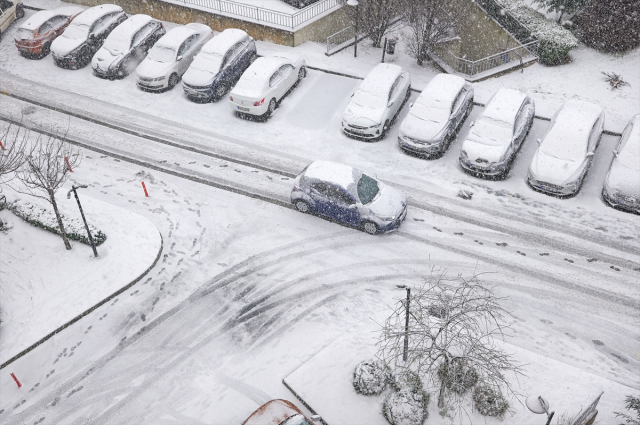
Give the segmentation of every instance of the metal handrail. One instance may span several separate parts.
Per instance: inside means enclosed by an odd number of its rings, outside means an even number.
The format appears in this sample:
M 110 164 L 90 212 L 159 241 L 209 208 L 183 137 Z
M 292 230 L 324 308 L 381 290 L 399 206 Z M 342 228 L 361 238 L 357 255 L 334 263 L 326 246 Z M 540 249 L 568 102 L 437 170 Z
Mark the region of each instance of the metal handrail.
M 538 45 L 538 39 L 526 44 L 480 59 L 476 61 L 472 61 L 458 57 L 450 51 L 445 46 L 440 46 L 436 48 L 436 55 L 456 71 L 471 76 L 514 61 L 519 61 L 524 58 L 531 55 L 536 56 Z
M 354 38 L 355 34 L 355 30 L 353 26 L 350 26 L 328 37 L 327 38 L 327 53 L 331 52 L 331 50 L 344 43 Z
M 175 0 L 167 2 L 181 4 L 188 6 L 195 6 L 215 12 L 216 11 L 229 15 L 251 19 L 265 24 L 294 29 L 323 13 L 334 8 L 343 6 L 340 0 L 320 0 L 292 14 L 249 5 L 228 0 Z

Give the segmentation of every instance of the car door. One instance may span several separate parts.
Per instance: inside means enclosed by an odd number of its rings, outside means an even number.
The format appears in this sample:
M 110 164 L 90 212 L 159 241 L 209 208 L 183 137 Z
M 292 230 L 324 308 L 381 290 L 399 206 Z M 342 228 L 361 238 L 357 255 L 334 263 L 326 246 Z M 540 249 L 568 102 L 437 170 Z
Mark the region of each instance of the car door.
M 331 203 L 328 196 L 329 189 L 329 185 L 323 182 L 319 182 L 310 184 L 310 188 L 309 195 L 314 203 L 314 209 L 316 213 L 323 215 L 329 215 L 331 210 Z
M 334 219 L 354 225 L 360 224 L 360 216 L 354 199 L 341 188 L 333 185 L 327 185 L 327 197 L 329 202 L 327 208 L 328 212 L 328 216 Z
M 398 76 L 392 85 L 388 95 L 387 115 L 387 119 L 391 120 L 393 116 L 394 117 L 398 107 L 397 102 L 399 90 L 399 86 L 401 78 L 401 76 Z
M 460 125 L 462 121 L 464 116 L 467 96 L 467 90 L 464 86 L 457 95 L 452 105 L 451 113 L 451 117 L 450 119 L 453 125 L 452 128 L 456 128 Z
M 0 0 L 0 33 L 4 32 L 15 18 L 15 5 L 11 2 L 7 0 Z
M 283 83 L 281 92 L 280 97 L 284 96 L 295 83 L 297 80 L 297 74 L 293 65 L 289 64 L 284 64 L 280 69 L 281 74 Z
M 282 71 L 283 67 L 279 67 L 270 78 L 269 83 L 270 90 L 269 97 L 275 97 L 277 101 L 281 98 L 284 92 L 284 87 L 285 85 L 283 79 Z
M 531 111 L 531 102 L 527 99 L 526 99 L 518 112 L 514 127 L 513 150 L 517 152 L 520 148 L 526 136 L 532 112 Z
M 195 46 L 199 37 L 199 34 L 193 34 L 186 39 L 181 45 L 178 50 L 176 59 L 177 61 L 177 70 L 180 75 L 184 74 L 191 62 L 192 57 L 194 56 Z

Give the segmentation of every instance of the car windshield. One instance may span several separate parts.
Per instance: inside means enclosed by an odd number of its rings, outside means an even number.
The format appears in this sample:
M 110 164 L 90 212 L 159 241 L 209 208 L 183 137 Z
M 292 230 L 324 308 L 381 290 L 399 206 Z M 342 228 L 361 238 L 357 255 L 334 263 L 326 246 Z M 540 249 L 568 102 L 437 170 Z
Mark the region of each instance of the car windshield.
M 219 53 L 201 51 L 196 57 L 192 65 L 196 69 L 214 74 L 217 74 L 221 67 L 223 57 Z
M 387 103 L 385 98 L 370 92 L 359 90 L 354 94 L 354 96 L 351 102 L 359 106 L 364 107 L 375 109 L 385 108 Z
M 84 24 L 75 24 L 71 23 L 63 33 L 64 37 L 77 40 L 82 40 L 88 37 L 89 30 L 89 26 Z
M 34 34 L 33 30 L 28 29 L 24 28 L 20 28 L 17 32 L 15 38 L 19 40 L 28 40 L 33 39 L 34 35 Z
M 471 133 L 476 136 L 476 140 L 480 143 L 488 145 L 501 145 L 510 142 L 512 135 L 512 128 L 507 122 L 499 121 L 484 116 L 482 119 L 478 120 L 471 130 Z
M 416 103 L 411 107 L 410 114 L 419 119 L 426 121 L 430 121 L 436 123 L 443 123 L 449 120 L 449 110 L 442 108 L 442 105 L 438 104 L 430 104 Z
M 357 193 L 361 203 L 365 205 L 371 203 L 379 192 L 378 182 L 374 179 L 370 177 L 363 173 L 357 184 Z
M 127 37 L 118 38 L 114 38 L 112 32 L 112 36 L 108 37 L 103 45 L 104 48 L 114 55 L 122 54 L 128 51 L 130 47 L 131 43 L 131 39 Z
M 173 62 L 176 56 L 176 52 L 174 48 L 162 46 L 154 46 L 148 54 L 148 58 L 154 61 L 165 63 Z

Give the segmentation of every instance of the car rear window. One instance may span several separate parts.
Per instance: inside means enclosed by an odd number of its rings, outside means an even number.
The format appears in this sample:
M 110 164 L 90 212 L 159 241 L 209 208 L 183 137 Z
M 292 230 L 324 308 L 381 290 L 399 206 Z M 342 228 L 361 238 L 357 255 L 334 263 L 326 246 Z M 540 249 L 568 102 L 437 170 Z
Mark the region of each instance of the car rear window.
M 17 32 L 15 38 L 19 40 L 29 40 L 33 39 L 34 35 L 34 34 L 33 30 L 28 29 L 24 28 L 20 28 Z
M 363 173 L 357 184 L 357 193 L 361 203 L 366 205 L 373 201 L 379 191 L 378 182 L 374 179 L 370 177 Z

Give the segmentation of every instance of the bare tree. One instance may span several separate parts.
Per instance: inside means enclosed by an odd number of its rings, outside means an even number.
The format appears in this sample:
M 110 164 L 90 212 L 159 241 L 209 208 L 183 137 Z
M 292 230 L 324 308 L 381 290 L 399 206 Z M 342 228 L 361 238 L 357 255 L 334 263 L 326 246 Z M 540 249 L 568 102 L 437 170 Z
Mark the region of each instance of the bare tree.
M 403 0 L 404 22 L 411 30 L 403 36 L 407 53 L 417 60 L 418 65 L 422 66 L 433 51 L 436 44 L 454 37 L 462 19 L 466 16 L 466 12 L 469 5 L 469 0 Z
M 500 300 L 474 276 L 468 279 L 460 276 L 448 280 L 444 272 L 425 279 L 423 286 L 414 291 L 410 300 L 408 332 L 405 332 L 406 305 L 400 301 L 391 316 L 385 322 L 379 342 L 378 357 L 398 371 L 414 371 L 430 380 L 434 386 L 439 387 L 438 407 L 443 408 L 446 403 L 445 398 L 452 396 L 460 409 L 463 394 L 478 382 L 496 388 L 505 387 L 510 394 L 515 394 L 505 373 L 512 372 L 516 375 L 523 373 L 510 355 L 504 352 L 496 342 L 496 338 L 503 339 L 508 326 L 503 323 L 507 313 L 499 304 Z M 405 335 L 408 335 L 407 361 L 403 361 Z
M 12 180 L 15 176 L 15 172 L 23 165 L 25 154 L 28 148 L 29 131 L 21 128 L 20 126 L 16 126 L 9 124 L 4 132 L 0 136 L 0 184 L 5 184 Z
M 356 14 L 357 14 L 357 28 L 366 34 L 372 41 L 374 47 L 380 47 L 383 37 L 389 30 L 395 18 L 399 18 L 403 13 L 403 0 L 359 0 L 358 10 L 356 12 L 356 8 L 346 5 L 346 0 L 344 0 L 345 5 L 344 10 L 354 26 L 356 23 Z
M 55 193 L 67 180 L 70 170 L 79 165 L 81 158 L 80 152 L 66 141 L 66 137 L 46 136 L 39 135 L 29 155 L 25 157 L 25 165 L 16 174 L 26 189 L 20 191 L 27 194 L 47 200 L 53 207 L 64 243 L 67 250 L 72 249 L 67 237 L 59 210 L 56 202 Z

